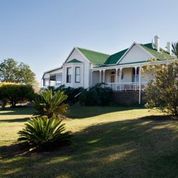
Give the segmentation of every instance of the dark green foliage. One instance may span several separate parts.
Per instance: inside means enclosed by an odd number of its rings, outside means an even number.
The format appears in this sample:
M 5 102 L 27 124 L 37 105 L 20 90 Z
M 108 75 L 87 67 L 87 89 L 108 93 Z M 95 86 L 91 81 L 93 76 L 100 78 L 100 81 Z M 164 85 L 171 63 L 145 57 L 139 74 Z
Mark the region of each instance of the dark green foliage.
M 46 117 L 37 117 L 32 119 L 28 122 L 25 124 L 25 128 L 21 131 L 19 131 L 19 135 L 20 135 L 18 140 L 27 144 L 29 148 L 31 148 L 41 150 L 47 150 L 52 149 L 70 142 L 70 136 L 69 132 L 65 132 L 65 128 L 64 125 L 60 119 L 59 121 L 59 118 L 53 116 L 53 117 L 49 119 Z
M 48 116 L 46 117 L 51 118 L 54 114 L 56 117 L 60 115 L 60 116 L 66 113 L 68 109 L 68 105 L 64 102 L 66 101 L 68 96 L 63 93 L 65 92 L 61 91 L 53 91 L 48 89 L 46 90 L 41 91 L 41 93 L 35 97 L 34 102 L 34 106 L 37 111 L 36 115 L 37 114 L 43 116 Z
M 79 97 L 79 102 L 81 105 L 90 106 L 103 106 L 110 105 L 112 102 L 113 92 L 111 88 L 107 87 L 102 83 L 100 84 L 98 84 L 93 87 L 92 87 L 88 90 L 84 90 Z
M 156 107 L 157 107 L 164 111 L 174 115 L 178 115 L 178 82 L 177 78 L 178 74 L 178 63 L 174 63 L 167 65 L 157 66 L 154 68 L 155 74 L 155 80 L 151 81 L 148 85 L 145 91 L 146 95 L 147 106 L 151 108 Z
M 178 42 L 176 42 L 172 44 L 172 50 L 173 54 L 177 56 L 178 58 Z
M 79 100 L 79 98 L 80 94 L 85 90 L 81 87 L 78 88 L 66 87 L 63 85 L 54 90 L 57 91 L 63 91 L 68 97 L 66 101 L 66 103 L 69 103 L 67 104 L 72 105 L 78 102 Z
M 32 100 L 34 95 L 34 91 L 31 85 L 18 84 L 14 83 L 1 83 L 0 86 L 0 99 L 2 103 L 2 107 L 6 107 L 4 106 L 8 103 L 12 106 L 10 107 L 15 107 L 17 103 L 21 103 L 25 102 L 30 101 Z

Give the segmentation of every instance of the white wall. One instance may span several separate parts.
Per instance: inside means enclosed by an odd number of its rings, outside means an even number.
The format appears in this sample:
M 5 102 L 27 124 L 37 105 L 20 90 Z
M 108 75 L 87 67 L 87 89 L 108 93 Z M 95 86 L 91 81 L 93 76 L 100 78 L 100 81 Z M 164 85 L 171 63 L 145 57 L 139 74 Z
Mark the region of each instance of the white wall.
M 99 84 L 99 71 L 95 71 L 93 72 L 92 73 L 92 84 L 89 86 L 93 86 L 97 84 L 98 82 Z
M 67 87 L 71 87 L 75 88 L 80 87 L 88 88 L 90 83 L 90 63 L 82 53 L 81 53 L 76 47 L 68 58 L 67 60 L 63 65 L 62 74 L 63 72 L 63 85 L 64 83 Z M 75 67 L 80 67 L 80 74 L 81 80 L 80 78 L 80 83 L 76 83 L 75 80 Z M 67 83 L 66 81 L 67 67 L 71 67 L 72 69 L 71 83 Z M 76 59 L 81 62 L 79 63 L 67 63 L 70 61 L 74 59 Z
M 130 68 L 124 68 L 123 70 L 122 68 L 123 76 L 123 80 L 122 78 L 121 82 L 132 82 L 132 70 L 134 69 Z
M 138 62 L 142 61 L 146 61 L 154 57 L 154 56 L 150 54 L 142 47 L 138 44 L 135 44 L 128 52 L 123 58 L 120 62 L 119 64 L 127 63 Z

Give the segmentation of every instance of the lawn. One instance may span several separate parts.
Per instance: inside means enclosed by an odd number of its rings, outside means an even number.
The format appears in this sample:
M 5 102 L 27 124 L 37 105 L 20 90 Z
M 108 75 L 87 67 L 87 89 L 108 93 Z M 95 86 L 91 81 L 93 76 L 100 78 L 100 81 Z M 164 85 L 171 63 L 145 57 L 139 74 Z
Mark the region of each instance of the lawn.
M 36 177 L 83 178 L 116 178 L 123 177 L 130 178 L 145 177 L 152 178 L 156 177 L 167 178 L 178 177 L 178 121 L 170 120 L 168 116 L 163 115 L 157 111 L 152 111 L 142 108 L 100 107 L 85 107 L 73 106 L 68 114 L 68 117 L 65 121 L 67 130 L 71 130 L 73 133 L 72 146 L 64 147 L 57 151 L 51 152 L 26 154 L 19 152 L 16 143 L 18 137 L 17 132 L 23 128 L 24 124 L 32 114 L 33 110 L 29 108 L 20 108 L 13 110 L 0 111 L 0 177 Z

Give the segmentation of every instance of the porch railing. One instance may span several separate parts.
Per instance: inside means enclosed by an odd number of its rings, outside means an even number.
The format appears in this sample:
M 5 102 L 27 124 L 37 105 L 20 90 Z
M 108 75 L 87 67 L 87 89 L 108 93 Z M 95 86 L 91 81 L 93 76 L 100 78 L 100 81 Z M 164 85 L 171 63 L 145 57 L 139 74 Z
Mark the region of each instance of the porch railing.
M 137 82 L 124 82 L 120 83 L 105 83 L 108 85 L 105 85 L 111 88 L 115 91 L 120 91 L 135 90 L 133 91 L 139 90 L 139 83 Z M 145 87 L 147 83 L 145 82 L 141 84 L 141 89 L 142 91 Z

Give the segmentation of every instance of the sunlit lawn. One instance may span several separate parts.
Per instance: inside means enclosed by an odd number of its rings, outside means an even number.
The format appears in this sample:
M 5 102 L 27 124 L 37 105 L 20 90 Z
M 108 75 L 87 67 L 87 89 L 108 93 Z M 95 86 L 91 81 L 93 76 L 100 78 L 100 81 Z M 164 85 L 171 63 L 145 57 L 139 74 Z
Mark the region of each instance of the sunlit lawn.
M 0 111 L 0 177 L 48 177 L 81 178 L 95 178 L 144 177 L 178 177 L 178 121 L 166 120 L 170 117 L 163 115 L 157 111 L 148 111 L 147 109 L 139 108 L 104 107 L 85 107 L 73 106 L 68 114 L 68 119 L 65 120 L 67 130 L 73 131 L 72 145 L 65 147 L 53 152 L 37 153 L 25 155 L 18 151 L 18 146 L 15 145 L 18 137 L 17 132 L 22 129 L 25 123 L 34 111 L 30 108 L 20 108 L 13 110 Z

